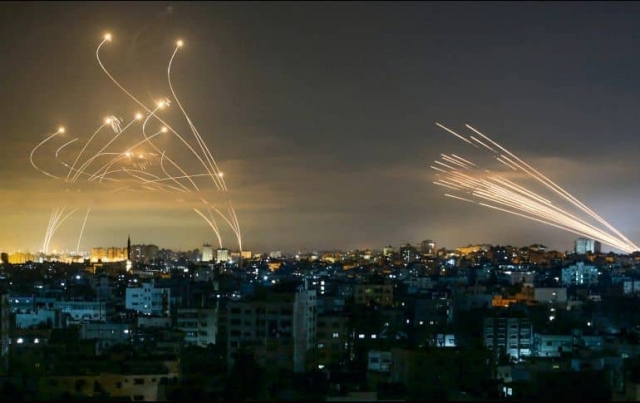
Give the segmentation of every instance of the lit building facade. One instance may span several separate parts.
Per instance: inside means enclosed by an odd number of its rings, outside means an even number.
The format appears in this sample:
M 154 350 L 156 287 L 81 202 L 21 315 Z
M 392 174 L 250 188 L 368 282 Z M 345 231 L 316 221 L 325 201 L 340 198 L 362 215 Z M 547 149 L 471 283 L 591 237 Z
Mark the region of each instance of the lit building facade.
M 436 244 L 434 241 L 430 240 L 425 240 L 420 243 L 420 252 L 425 255 L 432 257 L 436 255 L 437 247 L 436 249 Z
M 484 345 L 494 353 L 494 357 L 498 358 L 501 351 L 510 357 L 515 360 L 532 355 L 533 333 L 532 323 L 529 318 L 521 317 L 512 317 L 495 316 L 484 318 Z
M 105 262 L 116 262 L 128 260 L 127 259 L 128 252 L 126 247 L 111 247 L 107 248 L 97 247 L 92 249 L 90 257 L 90 262 L 96 262 L 100 261 Z
M 582 262 L 577 262 L 576 264 L 562 269 L 562 284 L 566 286 L 573 285 L 598 285 L 598 271 L 597 267 L 590 265 L 586 265 Z
M 70 323 L 93 322 L 104 322 L 113 319 L 115 316 L 115 305 L 110 301 L 106 301 L 53 301 L 53 309 L 58 310 L 63 314 L 68 314 Z
M 230 255 L 229 250 L 224 248 L 221 248 L 216 250 L 216 263 L 226 262 L 230 259 Z
M 133 262 L 146 264 L 150 263 L 153 258 L 155 258 L 159 250 L 158 246 L 151 244 L 139 244 L 137 245 L 132 245 L 130 257 Z
M 126 291 L 125 307 L 136 311 L 142 314 L 154 316 L 169 316 L 170 293 L 171 289 L 156 287 L 154 279 L 150 281 L 142 283 L 140 286 L 128 287 Z
M 213 261 L 214 258 L 213 249 L 212 245 L 208 244 L 204 244 L 202 248 L 202 259 L 201 257 L 202 262 L 208 262 Z
M 601 243 L 595 240 L 586 238 L 577 238 L 575 241 L 575 254 L 599 253 L 601 252 Z
M 27 253 L 21 252 L 17 252 L 10 254 L 8 258 L 8 263 L 13 264 L 22 264 L 26 263 L 30 261 L 36 261 L 36 257 L 34 254 L 26 252 Z

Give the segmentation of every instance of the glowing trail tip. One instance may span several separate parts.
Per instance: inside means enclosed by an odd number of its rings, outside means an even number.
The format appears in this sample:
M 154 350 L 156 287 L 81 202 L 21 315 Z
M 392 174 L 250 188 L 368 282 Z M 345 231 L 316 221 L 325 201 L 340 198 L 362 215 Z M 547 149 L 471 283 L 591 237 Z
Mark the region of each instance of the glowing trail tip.
M 59 133 L 63 133 L 65 132 L 65 128 L 63 127 L 59 127 L 58 131 Z
M 165 127 L 162 127 L 161 132 L 163 133 L 165 133 L 169 130 Z
M 105 123 L 108 124 L 112 123 L 112 119 L 110 118 L 105 118 Z
M 143 115 L 140 113 L 136 113 L 135 118 L 135 119 L 139 120 L 143 118 Z
M 104 39 L 107 41 L 111 41 L 112 39 L 112 35 L 109 33 L 108 33 L 104 35 Z
M 182 40 L 178 40 L 176 43 L 178 47 L 182 47 L 183 46 L 183 42 Z

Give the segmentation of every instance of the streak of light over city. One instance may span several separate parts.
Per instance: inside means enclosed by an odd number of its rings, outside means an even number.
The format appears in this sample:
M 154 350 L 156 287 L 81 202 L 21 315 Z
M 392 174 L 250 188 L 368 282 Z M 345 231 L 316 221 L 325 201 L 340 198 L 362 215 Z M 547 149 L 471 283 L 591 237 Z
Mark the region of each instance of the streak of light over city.
M 630 251 L 640 239 L 638 139 L 637 96 L 640 90 L 635 50 L 640 44 L 636 34 L 640 5 L 633 3 L 394 3 L 377 3 L 11 2 L 2 3 L 0 85 L 4 95 L 0 111 L 3 133 L 0 251 L 63 249 L 70 250 L 122 244 L 129 233 L 133 242 L 192 250 L 206 243 L 236 249 L 296 251 L 300 250 L 368 248 L 432 239 L 445 248 L 480 243 L 523 245 L 541 243 L 559 250 L 570 249 L 576 236 L 594 237 L 613 250 Z M 554 199 L 534 186 L 545 186 L 543 176 L 557 186 Z M 581 212 L 573 212 L 557 203 L 557 197 Z M 488 164 L 469 155 L 488 157 Z M 514 212 L 541 220 L 525 219 Z

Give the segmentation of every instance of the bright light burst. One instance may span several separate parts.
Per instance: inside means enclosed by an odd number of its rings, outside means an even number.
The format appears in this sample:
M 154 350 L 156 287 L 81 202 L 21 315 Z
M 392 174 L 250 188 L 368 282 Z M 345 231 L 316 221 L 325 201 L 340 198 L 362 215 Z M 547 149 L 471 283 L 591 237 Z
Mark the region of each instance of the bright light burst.
M 437 180 L 432 183 L 450 190 L 445 196 L 511 214 L 561 229 L 585 237 L 590 238 L 628 253 L 640 250 L 637 246 L 601 217 L 579 200 L 517 156 L 470 125 L 464 126 L 473 133 L 466 137 L 440 124 L 435 124 L 476 149 L 487 152 L 506 169 L 507 173 L 494 172 L 455 154 L 441 154 L 441 158 L 430 167 L 436 172 Z M 505 177 L 510 175 L 535 180 L 549 195 L 544 195 Z M 567 207 L 561 206 L 563 202 Z

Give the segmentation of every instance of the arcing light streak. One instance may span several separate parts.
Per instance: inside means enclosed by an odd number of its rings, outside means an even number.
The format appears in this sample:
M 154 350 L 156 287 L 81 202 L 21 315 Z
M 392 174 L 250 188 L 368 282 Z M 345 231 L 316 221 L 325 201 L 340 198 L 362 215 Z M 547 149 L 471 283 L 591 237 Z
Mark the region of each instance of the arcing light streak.
M 164 152 L 159 150 L 149 139 L 146 133 L 146 126 L 151 116 L 155 116 L 155 112 L 166 105 L 168 101 L 163 102 L 161 101 L 156 109 L 154 109 L 152 113 L 150 113 L 144 121 L 142 127 L 142 132 L 145 139 L 149 145 L 164 157 L 165 156 Z M 196 184 L 190 177 L 186 175 L 186 172 L 176 164 L 173 160 L 168 157 L 166 157 L 169 162 L 180 171 L 184 175 L 188 177 L 186 178 L 190 181 L 196 192 L 199 190 Z M 173 178 L 173 180 L 177 185 L 182 187 L 186 192 L 187 188 L 166 172 L 161 162 L 161 167 L 164 173 L 169 177 Z M 161 132 L 165 132 L 164 127 L 161 130 Z
M 151 110 L 123 87 L 108 71 L 102 62 L 99 57 L 99 50 L 106 40 L 106 37 L 96 50 L 96 57 L 100 66 L 107 76 L 130 98 L 146 111 L 152 114 Z M 162 123 L 165 127 L 180 139 L 183 143 L 194 155 L 203 166 L 208 169 L 201 157 L 181 135 L 162 119 L 155 114 L 155 119 Z M 216 177 L 221 179 L 221 175 L 216 175 L 210 171 L 211 176 L 216 184 Z M 195 139 L 201 140 L 199 134 Z M 192 127 L 190 120 L 187 121 Z M 222 188 L 226 190 L 226 185 Z M 177 50 L 177 47 L 174 55 Z M 169 70 L 170 72 L 170 65 Z
M 219 230 L 217 226 L 217 224 L 213 218 L 211 213 L 211 209 L 209 209 L 209 211 L 210 217 L 206 217 L 198 208 L 194 207 L 194 211 L 202 217 L 209 225 L 214 232 L 217 237 L 220 249 L 222 249 L 223 245 L 222 246 L 222 241 Z
M 80 245 L 86 223 L 89 215 L 90 209 L 91 208 L 87 208 L 87 211 L 84 218 L 80 233 L 77 244 L 76 249 L 76 253 L 79 253 L 80 251 Z
M 93 181 L 100 177 L 100 182 L 105 179 L 105 176 L 109 173 L 117 171 L 109 171 L 110 168 L 116 163 L 121 160 L 131 156 L 135 148 L 150 141 L 153 138 L 166 132 L 160 129 L 159 131 L 151 135 L 147 136 L 142 140 L 127 148 L 127 150 L 121 153 L 117 153 L 116 152 L 117 156 L 90 175 L 89 176 L 88 181 Z
M 63 222 L 77 210 L 77 207 L 63 216 L 65 209 L 64 207 L 62 208 L 55 208 L 51 215 L 43 244 L 43 253 L 48 254 L 49 245 L 52 237 Z
M 230 202 L 227 202 L 227 206 L 229 213 L 229 217 L 225 216 L 218 208 L 211 206 L 205 201 L 203 200 L 208 206 L 211 209 L 221 216 L 225 221 L 229 225 L 236 236 L 237 244 L 238 242 L 239 251 L 242 252 L 242 238 L 239 223 L 234 209 Z
M 146 117 L 141 126 L 143 140 L 135 142 L 122 152 L 122 148 L 115 149 L 115 140 L 129 142 L 127 130 L 138 120 L 142 120 L 142 114 L 136 114 L 135 118 L 121 128 L 122 120 L 114 116 L 109 116 L 88 139 L 72 158 L 72 162 L 66 162 L 60 156 L 69 153 L 72 149 L 71 144 L 78 141 L 78 137 L 69 141 L 55 149 L 55 159 L 67 169 L 65 183 L 74 185 L 80 179 L 85 179 L 89 182 L 98 183 L 105 181 L 116 182 L 120 179 L 127 179 L 129 185 L 113 190 L 118 191 L 136 187 L 151 191 L 189 193 L 202 191 L 195 179 L 202 178 L 210 178 L 216 191 L 224 193 L 228 191 L 223 175 L 200 134 L 178 98 L 171 79 L 171 69 L 178 50 L 182 45 L 182 41 L 178 42 L 172 54 L 167 67 L 167 80 L 171 93 L 190 129 L 200 152 L 196 151 L 187 140 L 170 125 L 157 115 L 158 110 L 169 105 L 169 99 L 162 101 L 153 109 L 146 106 L 116 80 L 108 71 L 100 58 L 100 51 L 103 45 L 113 39 L 108 33 L 97 47 L 95 53 L 98 63 L 103 71 L 112 82 L 132 100 L 144 110 Z M 189 173 L 176 161 L 168 156 L 167 150 L 162 150 L 151 140 L 157 135 L 170 132 L 190 151 L 194 158 L 190 159 L 200 163 L 204 171 Z M 213 211 L 220 215 L 235 233 L 239 248 L 243 250 L 239 223 L 235 210 L 230 201 L 227 201 L 228 215 L 223 214 L 220 210 L 207 204 L 209 211 L 209 217 L 196 208 L 196 212 L 213 228 L 221 246 L 222 241 L 218 227 L 213 217 Z M 47 251 L 51 238 L 59 226 L 74 210 L 64 215 L 64 208 L 54 210 L 50 218 L 42 250 Z M 62 179 L 36 165 L 34 159 L 35 152 L 57 135 L 65 131 L 61 128 L 34 147 L 30 154 L 30 161 L 34 168 L 44 174 L 55 179 Z M 106 139 L 102 146 L 95 146 L 98 135 L 105 126 L 110 126 L 115 135 Z M 157 133 L 151 134 L 146 133 L 151 119 L 164 125 Z M 76 247 L 78 252 L 90 209 L 88 209 L 84 219 Z M 156 152 L 136 151 L 136 147 L 150 148 Z M 108 160 L 95 165 L 98 160 L 110 156 Z M 452 160 L 451 164 L 460 165 L 459 160 Z M 153 168 L 156 172 L 147 172 Z
M 67 181 L 72 181 L 71 176 L 72 172 L 75 172 L 75 166 L 88 145 L 101 130 L 106 126 L 111 124 L 111 122 L 108 118 L 103 124 L 98 127 L 98 128 L 89 139 L 77 155 L 67 175 Z
M 207 166 L 204 162 L 201 157 L 181 135 L 168 124 L 158 116 L 154 117 L 183 142 L 196 158 L 205 168 L 213 181 L 217 186 L 219 190 L 227 191 L 227 188 L 222 175 L 204 142 L 202 138 L 179 101 L 171 83 L 171 66 L 178 49 L 182 46 L 182 41 L 179 41 L 171 57 L 167 70 L 168 83 L 173 96 L 186 119 L 198 144 L 203 152 L 210 166 Z M 148 112 L 152 112 L 134 96 L 129 92 L 109 73 L 99 57 L 99 51 L 106 39 L 100 44 L 96 50 L 96 57 L 100 66 L 109 78 L 130 98 Z M 227 219 L 219 210 L 215 209 L 225 220 L 229 224 L 236 235 L 241 250 L 241 236 L 236 214 L 234 209 L 229 203 L 229 210 L 231 219 Z
M 111 138 L 102 148 L 91 157 L 86 160 L 77 171 L 73 177 L 73 181 L 76 181 L 79 175 L 97 158 L 103 155 L 103 151 L 107 148 L 124 132 L 136 121 L 140 120 L 135 117 L 125 127 L 121 129 L 119 125 L 119 121 L 116 117 L 111 117 L 112 126 L 116 135 Z
M 34 147 L 30 153 L 30 161 L 33 167 L 37 170 L 46 175 L 55 179 L 60 179 L 59 177 L 49 173 L 41 169 L 34 163 L 33 158 L 34 154 L 38 148 L 51 139 L 57 135 L 65 132 L 64 128 L 59 128 L 58 130 L 39 143 Z
M 70 144 L 78 140 L 78 138 L 74 138 L 61 146 L 56 150 L 55 155 L 57 159 L 61 150 Z
M 565 190 L 516 156 L 509 151 L 492 140 L 474 128 L 467 124 L 465 126 L 484 138 L 515 159 L 534 173 L 533 177 L 546 186 L 560 195 L 585 212 L 612 231 L 627 243 L 634 246 L 637 249 L 635 245 L 610 224 Z
M 179 108 L 182 112 L 200 148 L 208 162 L 211 169 L 211 171 L 201 159 L 200 160 L 210 174 L 211 178 L 219 189 L 227 190 L 226 185 L 214 160 L 199 133 L 184 109 L 177 96 L 172 85 L 171 78 L 171 67 L 178 50 L 182 45 L 182 41 L 179 41 L 170 59 L 167 70 L 167 78 L 170 90 Z M 194 150 L 194 154 L 198 155 Z
M 465 126 L 484 139 L 480 142 L 474 135 L 469 137 L 494 154 L 498 154 L 494 147 L 505 153 L 495 158 L 513 171 L 523 172 L 529 177 L 544 185 L 546 189 L 583 213 L 589 217 L 582 218 L 562 208 L 550 200 L 527 188 L 516 183 L 457 156 L 441 154 L 442 160 L 452 164 L 454 159 L 466 163 L 464 172 L 451 166 L 435 160 L 439 166 L 431 166 L 439 178 L 432 183 L 471 196 L 468 198 L 446 193 L 445 196 L 473 203 L 549 225 L 576 234 L 593 239 L 628 253 L 640 249 L 625 237 L 611 225 L 572 195 L 502 146 L 469 125 Z M 438 126 L 468 143 L 478 147 L 473 143 L 459 134 L 437 123 Z M 587 218 L 593 219 L 606 227 L 602 228 L 587 222 Z

